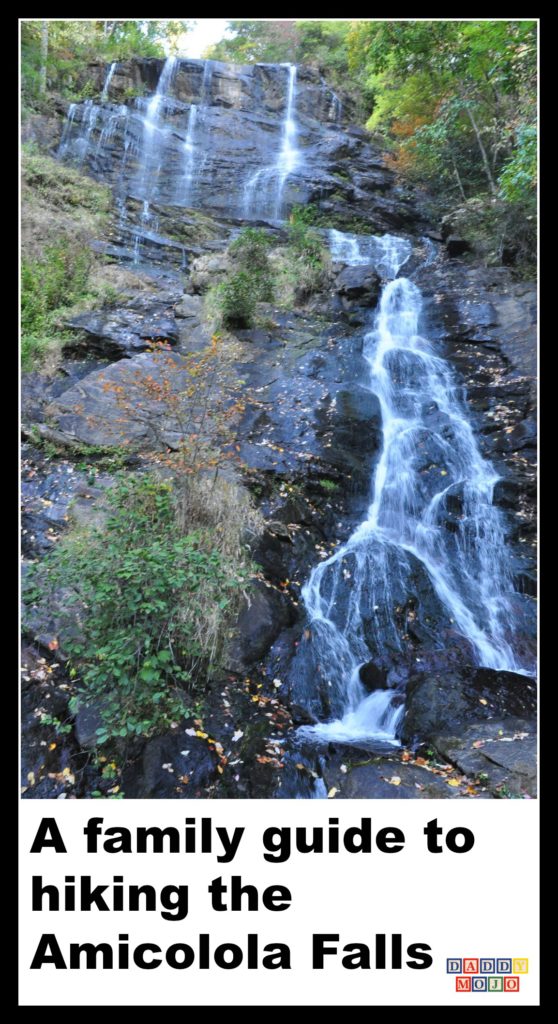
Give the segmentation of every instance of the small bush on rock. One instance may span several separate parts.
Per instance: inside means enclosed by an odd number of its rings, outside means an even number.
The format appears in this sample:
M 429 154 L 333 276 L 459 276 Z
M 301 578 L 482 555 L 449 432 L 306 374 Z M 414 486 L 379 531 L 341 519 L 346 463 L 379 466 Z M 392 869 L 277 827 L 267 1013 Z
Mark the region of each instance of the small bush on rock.
M 226 625 L 246 578 L 243 558 L 225 557 L 208 530 L 191 528 L 191 516 L 187 534 L 178 528 L 173 486 L 148 474 L 137 475 L 121 474 L 108 494 L 109 516 L 104 526 L 65 536 L 42 563 L 32 567 L 25 586 L 25 601 L 43 608 L 55 607 L 62 620 L 62 646 L 68 654 L 77 689 L 71 703 L 72 709 L 94 705 L 102 723 L 97 730 L 98 744 L 159 731 L 186 713 L 226 638 Z
M 222 284 L 217 287 L 216 293 L 218 313 L 221 324 L 228 328 L 248 328 L 253 324 L 258 298 L 251 275 L 245 270 L 241 270 L 235 273 L 230 274 Z

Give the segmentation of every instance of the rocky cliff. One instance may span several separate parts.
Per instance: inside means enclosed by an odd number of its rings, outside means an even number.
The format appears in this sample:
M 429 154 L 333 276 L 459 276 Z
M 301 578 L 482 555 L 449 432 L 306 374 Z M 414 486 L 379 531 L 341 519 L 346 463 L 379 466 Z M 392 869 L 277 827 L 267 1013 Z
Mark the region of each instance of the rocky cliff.
M 175 447 L 180 441 L 180 422 L 169 419 L 154 431 L 148 419 L 123 411 L 118 394 L 133 396 L 138 380 L 161 373 L 152 344 L 162 341 L 172 349 L 177 393 L 184 389 L 180 362 L 209 345 L 213 329 L 205 295 L 227 273 L 230 243 L 244 226 L 259 225 L 269 232 L 280 261 L 287 215 L 294 203 L 311 208 L 325 248 L 331 248 L 332 228 L 357 246 L 391 232 L 410 245 L 405 274 L 422 292 L 421 330 L 452 370 L 481 452 L 500 475 L 492 497 L 505 525 L 507 563 L 513 591 L 506 637 L 523 665 L 534 651 L 536 422 L 535 355 L 536 292 L 533 284 L 514 281 L 507 269 L 478 266 L 473 255 L 443 241 L 416 198 L 398 183 L 364 130 L 348 124 L 349 112 L 313 68 L 266 65 L 240 67 L 213 62 L 145 60 L 89 69 L 99 97 L 71 106 L 64 124 L 31 123 L 28 137 L 113 190 L 114 204 L 107 231 L 89 242 L 114 270 L 119 296 L 114 304 L 73 315 L 63 360 L 53 375 L 33 372 L 24 379 L 25 469 L 25 554 L 40 558 L 65 526 L 70 501 L 85 518 L 93 515 L 111 478 L 99 471 L 93 481 L 80 468 L 80 447 L 135 445 L 141 454 Z M 482 666 L 418 559 L 404 578 L 392 566 L 385 622 L 368 624 L 368 663 L 360 677 L 367 690 L 393 689 L 403 710 L 397 746 L 390 749 L 374 743 L 300 743 L 296 729 L 327 715 L 329 699 L 322 686 L 301 589 L 315 565 L 344 543 L 367 512 L 372 478 L 384 445 L 382 409 L 368 382 L 364 339 L 387 276 L 374 253 L 356 263 L 332 248 L 326 275 L 311 295 L 294 288 L 292 304 L 260 303 L 258 325 L 227 335 L 226 377 L 242 380 L 243 402 L 229 428 L 241 465 L 236 478 L 255 496 L 266 525 L 251 553 L 259 567 L 220 676 L 210 684 L 203 718 L 205 738 L 192 737 L 186 758 L 181 730 L 136 745 L 121 778 L 126 796 L 279 796 L 402 797 L 523 795 L 533 793 L 535 688 L 530 674 Z M 29 796 L 53 796 L 68 790 L 64 767 L 70 765 L 74 791 L 83 796 L 98 783 L 86 753 L 93 722 L 82 712 L 64 741 L 45 756 L 37 706 L 64 707 L 67 680 L 51 668 L 56 623 L 30 620 L 24 710 L 27 773 L 33 775 Z M 466 513 L 463 486 L 453 487 L 437 525 L 450 536 L 459 535 Z M 439 452 L 425 443 L 421 480 L 440 472 Z M 434 406 L 428 422 L 443 436 Z M 59 446 L 57 455 L 45 454 L 44 441 Z

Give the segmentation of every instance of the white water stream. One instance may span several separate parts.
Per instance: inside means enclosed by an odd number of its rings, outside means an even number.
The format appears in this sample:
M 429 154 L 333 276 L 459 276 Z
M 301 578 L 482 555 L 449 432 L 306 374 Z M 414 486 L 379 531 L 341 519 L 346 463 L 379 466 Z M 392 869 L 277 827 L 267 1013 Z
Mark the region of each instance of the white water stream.
M 319 663 L 327 667 L 328 681 L 344 710 L 341 718 L 299 730 L 303 735 L 341 742 L 375 739 L 394 744 L 403 706 L 394 699 L 394 690 L 378 690 L 368 695 L 360 680 L 359 668 L 370 659 L 363 624 L 363 608 L 371 607 L 394 620 L 390 589 L 395 574 L 409 577 L 413 555 L 421 563 L 457 631 L 470 642 L 479 665 L 501 670 L 524 671 L 510 646 L 512 581 L 508 570 L 502 514 L 492 504 L 493 489 L 498 477 L 490 463 L 482 458 L 450 368 L 418 331 L 423 299 L 415 283 L 397 275 L 412 251 L 409 241 L 388 235 L 363 239 L 332 230 L 330 244 L 333 260 L 354 264 L 374 262 L 386 280 L 373 326 L 364 339 L 364 354 L 370 371 L 366 385 L 379 397 L 383 434 L 382 450 L 375 469 L 367 515 L 343 547 L 313 570 L 302 591 Z M 447 531 L 441 519 L 447 494 L 458 490 L 462 509 L 456 532 Z M 343 588 L 350 588 L 348 600 L 338 600 Z M 426 450 L 428 465 L 428 485 L 424 480 Z
M 257 216 L 278 221 L 282 218 L 283 196 L 285 184 L 288 178 L 297 168 L 301 161 L 301 155 L 297 143 L 297 127 L 295 118 L 296 102 L 296 65 L 284 65 L 288 71 L 285 111 L 281 129 L 281 145 L 274 163 L 255 172 L 248 180 L 244 188 L 243 207 L 244 216 L 249 217 Z

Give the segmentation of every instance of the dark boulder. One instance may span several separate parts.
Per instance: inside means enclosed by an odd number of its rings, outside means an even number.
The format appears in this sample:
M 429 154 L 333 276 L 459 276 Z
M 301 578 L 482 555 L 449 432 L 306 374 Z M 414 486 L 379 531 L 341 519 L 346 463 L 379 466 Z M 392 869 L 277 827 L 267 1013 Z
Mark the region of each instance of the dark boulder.
M 447 237 L 445 244 L 448 254 L 452 257 L 459 256 L 471 251 L 471 244 L 466 240 L 455 235 L 451 235 Z
M 351 303 L 358 300 L 360 304 L 372 306 L 376 305 L 381 291 L 381 278 L 372 264 L 365 264 L 354 266 L 347 266 L 337 277 L 335 281 L 335 291 L 347 302 Z
M 434 737 L 432 743 L 439 755 L 453 764 L 472 780 L 477 782 L 497 797 L 536 796 L 537 762 L 537 747 L 536 724 L 533 719 L 511 718 L 497 719 L 481 722 L 476 722 L 466 727 L 458 737 L 449 735 Z
M 387 671 L 381 668 L 371 661 L 369 661 L 360 667 L 359 672 L 359 676 L 362 683 L 369 691 L 388 688 L 387 679 Z
M 123 789 L 127 798 L 176 799 L 200 795 L 201 788 L 211 784 L 216 775 L 217 755 L 205 739 L 187 733 L 195 731 L 182 722 L 177 729 L 162 736 L 155 737 L 147 741 L 139 758 L 125 769 L 123 776 Z
M 177 325 L 173 317 L 166 315 L 156 308 L 148 309 L 141 312 L 126 308 L 118 309 L 90 311 L 74 317 L 67 322 L 69 326 L 86 334 L 88 339 L 86 344 L 88 353 L 112 359 L 130 356 L 138 352 L 146 350 L 155 342 L 167 342 L 176 343 L 178 339 Z M 73 342 L 67 349 L 79 347 Z
M 291 612 L 287 599 L 273 587 L 256 581 L 244 601 L 244 605 L 238 617 L 235 630 L 235 637 L 231 643 L 226 658 L 228 666 L 234 671 L 242 671 L 262 658 L 267 652 L 281 631 L 291 620 Z
M 514 715 L 527 719 L 536 717 L 536 685 L 533 679 L 521 674 L 485 668 L 466 667 L 448 672 L 419 673 L 408 679 L 405 715 L 401 731 L 402 738 L 406 742 L 431 740 L 435 735 L 460 735 L 471 721 Z

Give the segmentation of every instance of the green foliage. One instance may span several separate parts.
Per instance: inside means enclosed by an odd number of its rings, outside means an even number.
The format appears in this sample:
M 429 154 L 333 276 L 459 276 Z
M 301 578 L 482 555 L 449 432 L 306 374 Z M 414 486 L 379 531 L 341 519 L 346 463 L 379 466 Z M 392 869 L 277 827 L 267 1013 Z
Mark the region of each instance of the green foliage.
M 43 257 L 37 260 L 23 259 L 21 267 L 21 323 L 22 335 L 21 346 L 22 368 L 27 371 L 44 358 L 45 354 L 57 345 L 57 319 L 63 312 L 86 294 L 92 259 L 90 252 L 81 246 L 72 245 L 68 240 L 62 239 L 58 242 L 45 248 Z
M 213 59 L 243 64 L 258 62 L 271 63 L 296 62 L 298 35 L 294 21 L 290 20 L 281 21 L 277 20 L 269 21 L 231 20 L 228 24 L 228 30 L 233 36 L 222 40 L 207 51 L 207 56 Z
M 47 713 L 42 713 L 40 717 L 40 724 L 44 726 L 49 726 L 53 727 L 57 735 L 59 736 L 71 733 L 73 727 L 71 723 L 64 723 L 56 716 L 51 715 Z
M 312 212 L 308 213 L 305 207 L 295 206 L 291 211 L 288 224 L 288 244 L 294 254 L 307 264 L 316 267 L 323 267 L 323 247 L 321 239 L 317 232 L 312 229 Z
M 238 269 L 250 275 L 254 297 L 255 301 L 269 302 L 273 300 L 273 284 L 271 270 L 268 257 L 272 242 L 268 233 L 261 229 L 247 228 L 242 231 L 229 247 L 229 253 Z M 239 288 L 235 286 L 237 293 Z
M 45 248 L 44 257 L 38 261 L 23 260 L 21 277 L 22 289 L 21 321 L 23 333 L 33 333 L 44 327 L 48 314 L 63 307 L 72 305 L 85 291 L 91 265 L 91 256 L 88 251 L 81 249 L 75 250 L 65 239 Z
M 527 125 L 520 128 L 517 133 L 517 144 L 513 156 L 504 167 L 499 179 L 500 190 L 504 198 L 511 203 L 517 203 L 535 199 L 537 175 L 537 130 L 536 125 Z
M 216 290 L 218 313 L 222 326 L 230 328 L 247 328 L 252 326 L 256 310 L 256 295 L 251 276 L 246 270 L 242 270 L 229 274 L 223 283 L 218 286 Z
M 96 61 L 109 62 L 137 57 L 165 57 L 165 42 L 173 51 L 180 35 L 188 30 L 188 21 L 174 19 L 94 20 L 59 21 L 48 19 L 48 48 L 46 66 L 46 90 L 60 92 L 65 98 L 77 101 L 97 95 L 88 72 L 88 65 Z M 21 40 L 22 54 L 22 86 L 24 98 L 30 105 L 41 100 L 41 21 L 25 20 L 22 24 Z
M 63 644 L 68 653 L 78 689 L 70 707 L 94 705 L 102 719 L 97 734 L 98 745 L 139 735 L 146 736 L 169 726 L 170 722 L 184 715 L 200 683 L 200 667 L 208 668 L 208 617 L 217 615 L 221 624 L 243 580 L 235 566 L 227 565 L 218 549 L 209 543 L 201 530 L 182 534 L 177 529 L 172 486 L 147 475 L 120 475 L 108 494 L 109 516 L 106 525 L 64 537 L 42 563 L 33 566 L 26 583 L 24 599 L 45 609 L 56 604 L 64 621 Z
M 243 229 L 229 247 L 229 252 L 240 265 L 247 269 L 254 267 L 258 269 L 267 269 L 268 263 L 267 258 L 272 241 L 268 233 L 264 229 L 250 228 Z
M 326 492 L 333 493 L 339 490 L 339 485 L 333 481 L 329 479 L 321 479 L 318 481 L 320 485 Z
M 222 283 L 213 292 L 213 302 L 219 322 L 224 326 L 230 328 L 247 328 L 253 325 L 258 302 L 269 302 L 273 300 L 274 294 L 272 270 L 269 260 L 269 252 L 273 240 L 264 230 L 251 228 L 243 230 L 231 244 L 228 250 L 233 266 Z
M 67 211 L 85 210 L 97 216 L 99 223 L 107 216 L 112 204 L 112 197 L 110 188 L 95 181 L 69 166 L 60 163 L 48 155 L 38 152 L 32 144 L 25 144 L 22 148 L 22 181 L 27 194 L 25 198 L 43 200 L 56 209 Z
M 105 286 L 95 288 L 90 277 L 95 260 L 86 242 L 95 232 L 103 227 L 112 205 L 111 189 L 97 183 L 46 155 L 38 153 L 33 146 L 24 146 L 22 150 L 22 196 L 23 200 L 21 286 L 22 367 L 25 371 L 45 362 L 50 355 L 56 356 L 64 342 L 72 336 L 65 331 L 60 321 L 72 308 L 89 300 L 109 303 L 116 300 L 116 294 Z

